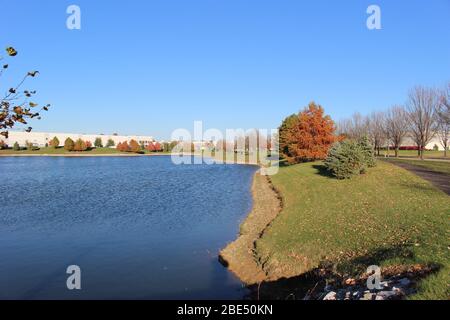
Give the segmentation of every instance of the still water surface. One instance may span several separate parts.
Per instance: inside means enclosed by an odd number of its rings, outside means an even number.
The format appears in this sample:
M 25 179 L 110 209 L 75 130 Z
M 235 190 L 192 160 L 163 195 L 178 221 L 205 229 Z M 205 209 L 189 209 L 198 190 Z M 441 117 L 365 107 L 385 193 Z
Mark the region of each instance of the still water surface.
M 245 292 L 240 282 L 219 263 L 217 257 L 218 251 L 235 238 L 241 221 L 251 208 L 250 186 L 256 167 L 237 165 L 173 165 L 169 157 L 156 157 L 34 158 L 0 158 L 0 172 L 2 189 L 0 207 L 0 299 L 235 299 L 243 298 Z M 77 264 L 81 269 L 81 290 L 69 291 L 66 286 L 66 267 Z

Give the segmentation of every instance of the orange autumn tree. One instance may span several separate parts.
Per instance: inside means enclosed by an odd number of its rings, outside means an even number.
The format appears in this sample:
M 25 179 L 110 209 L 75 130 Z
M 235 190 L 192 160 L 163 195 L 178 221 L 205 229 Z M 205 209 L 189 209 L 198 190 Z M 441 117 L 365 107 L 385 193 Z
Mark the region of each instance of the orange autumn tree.
M 141 147 L 137 141 L 133 139 L 131 140 L 130 141 L 129 146 L 129 150 L 130 152 L 139 153 L 141 151 Z
M 121 152 L 129 152 L 130 150 L 130 148 L 127 141 L 120 143 L 117 144 L 116 149 Z
M 279 129 L 280 143 L 280 155 L 291 164 L 308 161 L 312 161 L 326 158 L 328 150 L 336 140 L 335 131 L 335 124 L 329 116 L 324 114 L 324 109 L 319 105 L 312 102 L 304 110 L 297 115 L 292 115 L 285 119 Z
M 81 139 L 77 139 L 74 144 L 73 151 L 76 151 L 80 152 L 88 150 L 87 149 L 87 147 L 86 142 Z

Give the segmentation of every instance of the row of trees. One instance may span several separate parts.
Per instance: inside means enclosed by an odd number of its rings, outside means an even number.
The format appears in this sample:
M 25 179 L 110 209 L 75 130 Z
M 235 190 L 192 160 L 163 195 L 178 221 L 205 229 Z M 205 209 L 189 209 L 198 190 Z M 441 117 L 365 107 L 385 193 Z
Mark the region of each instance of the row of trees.
M 75 141 L 74 142 L 71 138 L 67 138 L 65 141 L 64 145 L 64 149 L 68 151 L 72 151 L 81 152 L 86 151 L 92 149 L 92 143 L 89 141 L 85 141 L 80 138 Z
M 56 136 L 51 140 L 49 141 L 48 146 L 55 148 L 58 148 L 60 145 L 60 140 Z M 94 145 L 97 148 L 103 148 L 103 143 L 101 138 L 99 137 L 98 136 L 95 140 Z M 111 147 L 115 146 L 115 144 L 114 140 L 110 139 L 108 139 L 106 146 L 107 147 Z M 89 145 L 89 148 L 92 148 L 92 143 L 89 141 L 85 141 L 86 144 Z M 70 145 L 70 141 L 74 142 L 73 141 L 71 138 L 67 138 L 65 142 L 69 142 Z M 83 141 L 80 139 L 76 140 L 79 141 Z
M 367 116 L 363 116 L 358 113 L 354 114 L 350 119 L 346 119 L 338 123 L 337 130 L 338 134 L 349 138 L 358 139 L 364 136 L 368 136 L 373 144 L 378 155 L 383 147 L 392 147 L 395 151 L 395 156 L 398 156 L 399 149 L 404 141 L 407 137 L 411 138 L 414 143 L 420 157 L 423 158 L 423 152 L 434 137 L 438 138 L 439 142 L 444 149 L 444 156 L 447 156 L 447 152 L 450 142 L 450 82 L 446 88 L 439 90 L 419 86 L 412 89 L 409 94 L 405 105 L 395 105 L 385 111 L 374 112 Z
M 97 137 L 94 142 L 94 146 L 97 148 L 104 148 L 102 147 L 110 148 L 115 146 L 115 144 L 114 140 L 110 139 L 108 139 L 106 144 L 104 147 L 103 142 L 103 141 L 101 137 Z
M 143 152 L 142 148 L 141 147 L 137 141 L 132 139 L 129 143 L 127 141 L 123 142 L 117 144 L 116 148 L 118 151 L 125 152 L 130 152 L 139 153 Z
M 264 130 L 251 129 L 246 131 L 240 131 L 238 130 L 232 135 L 230 140 L 220 139 L 215 143 L 211 141 L 204 144 L 203 147 L 211 151 L 218 152 L 229 152 L 251 154 L 258 152 L 264 153 L 271 150 L 272 146 L 272 139 L 270 134 Z
M 23 149 L 16 141 L 13 145 L 13 150 L 15 151 L 19 151 L 25 149 L 30 151 L 34 151 L 39 150 L 39 147 L 38 147 L 32 143 L 27 140 L 25 142 L 25 146 Z
M 158 142 L 150 143 L 146 145 L 140 144 L 135 140 L 129 140 L 118 144 L 116 149 L 122 152 L 133 152 L 138 153 L 146 151 L 151 152 L 170 152 L 178 142 L 174 141 L 169 143 L 164 143 L 162 144 Z M 81 152 L 93 149 L 92 142 L 83 140 L 80 138 L 75 141 L 69 137 L 64 142 L 63 148 L 68 151 L 77 151 Z M 48 146 L 55 149 L 60 148 L 60 142 L 59 138 L 55 136 L 48 142 Z M 97 137 L 94 142 L 94 148 L 103 148 L 103 143 L 101 138 Z M 114 140 L 108 139 L 106 146 L 108 148 L 116 146 Z M 39 149 L 27 141 L 25 148 L 31 150 Z M 13 146 L 14 151 L 18 151 L 23 149 L 16 141 Z M 0 150 L 8 148 L 4 141 L 0 140 Z
M 117 144 L 116 149 L 121 152 L 126 152 L 141 153 L 145 151 L 145 150 L 151 152 L 159 152 L 164 151 L 163 147 L 160 143 L 156 142 L 154 143 L 150 143 L 146 145 L 142 144 L 140 144 L 135 140 L 133 139 L 128 142 L 127 141 L 121 142 Z

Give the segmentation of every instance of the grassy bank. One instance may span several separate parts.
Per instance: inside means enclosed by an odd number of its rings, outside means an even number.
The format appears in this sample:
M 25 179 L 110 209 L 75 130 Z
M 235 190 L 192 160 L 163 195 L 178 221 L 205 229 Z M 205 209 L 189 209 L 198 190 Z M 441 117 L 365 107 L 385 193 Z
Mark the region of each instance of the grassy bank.
M 319 161 L 281 168 L 279 173 L 272 177 L 272 182 L 283 197 L 284 209 L 256 243 L 256 254 L 261 260 L 263 269 L 271 278 L 290 277 L 304 273 L 318 266 L 323 261 L 333 262 L 338 273 L 361 274 L 370 263 L 384 267 L 396 265 L 427 264 L 438 265 L 441 269 L 421 282 L 418 293 L 414 298 L 448 298 L 448 288 L 450 269 L 448 240 L 450 197 L 424 180 L 405 170 L 388 163 L 381 162 L 367 174 L 356 177 L 351 180 L 339 181 L 327 175 Z

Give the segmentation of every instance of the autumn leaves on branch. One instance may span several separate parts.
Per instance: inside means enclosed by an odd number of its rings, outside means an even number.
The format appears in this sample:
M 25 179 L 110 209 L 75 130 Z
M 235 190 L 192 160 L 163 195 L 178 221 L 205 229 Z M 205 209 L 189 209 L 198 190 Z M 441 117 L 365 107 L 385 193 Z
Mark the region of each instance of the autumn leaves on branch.
M 25 82 L 28 78 L 33 78 L 37 76 L 39 72 L 37 71 L 29 71 L 17 85 L 6 89 L 7 91 L 0 101 L 0 136 L 8 137 L 8 130 L 12 128 L 17 124 L 27 125 L 29 119 L 34 119 L 32 118 L 41 119 L 41 111 L 47 111 L 50 106 L 49 104 L 45 105 L 40 108 L 38 104 L 33 101 L 33 98 L 37 91 L 32 90 L 24 90 L 22 87 Z M 0 56 L 0 59 L 3 63 L 0 70 L 0 77 L 9 68 L 9 64 L 3 61 L 6 59 Z M 7 55 L 11 58 L 17 56 L 18 52 L 12 47 L 7 47 L 6 50 Z M 32 127 L 27 127 L 25 131 L 30 132 Z

